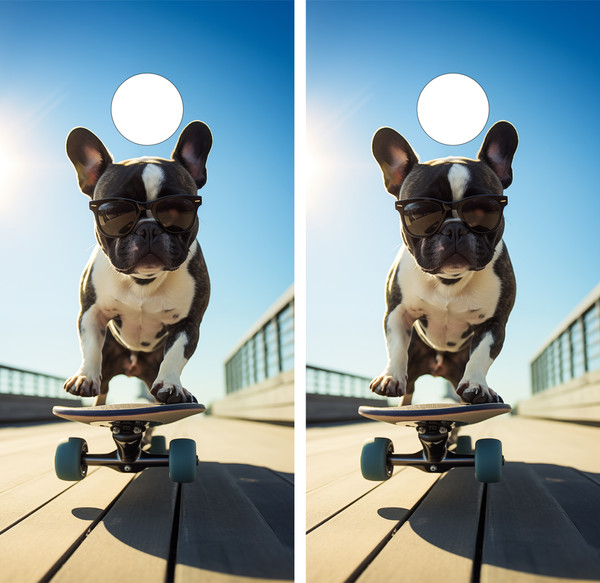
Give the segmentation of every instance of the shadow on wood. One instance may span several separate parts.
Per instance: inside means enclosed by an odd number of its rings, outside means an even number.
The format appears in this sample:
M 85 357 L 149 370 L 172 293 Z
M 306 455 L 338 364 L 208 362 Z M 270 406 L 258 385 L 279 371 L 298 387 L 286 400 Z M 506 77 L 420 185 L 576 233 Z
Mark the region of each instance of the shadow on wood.
M 198 477 L 194 483 L 177 485 L 169 480 L 166 468 L 153 468 L 140 473 L 102 518 L 99 528 L 95 528 L 87 538 L 91 544 L 95 534 L 111 537 L 136 550 L 167 562 L 167 575 L 200 577 L 232 580 L 236 577 L 287 580 L 293 580 L 293 483 L 291 475 L 275 472 L 267 468 L 242 464 L 223 464 L 205 461 L 198 466 Z M 83 519 L 98 511 L 89 506 L 72 509 L 73 516 Z M 119 557 L 103 557 L 104 562 L 119 562 Z
M 423 569 L 422 557 L 435 554 L 434 562 L 436 573 L 453 564 L 472 569 L 471 580 L 499 580 L 511 573 L 519 572 L 543 577 L 600 580 L 600 532 L 597 527 L 597 518 L 600 514 L 600 475 L 582 472 L 568 467 L 546 464 L 507 463 L 504 467 L 504 477 L 500 483 L 485 485 L 477 483 L 470 469 L 455 469 L 444 475 L 409 516 L 369 565 L 369 575 L 383 574 L 393 557 L 402 556 L 405 574 L 411 571 L 411 565 Z M 390 507 L 378 509 L 379 516 L 392 520 L 402 517 L 406 509 Z M 457 556 L 468 560 L 458 562 Z M 432 546 L 439 550 L 433 553 Z

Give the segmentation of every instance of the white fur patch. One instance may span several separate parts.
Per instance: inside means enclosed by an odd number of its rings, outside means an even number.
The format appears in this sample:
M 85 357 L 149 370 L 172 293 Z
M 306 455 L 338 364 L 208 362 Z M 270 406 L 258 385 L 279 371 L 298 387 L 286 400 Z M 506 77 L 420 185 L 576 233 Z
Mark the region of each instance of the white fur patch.
M 499 242 L 493 259 L 482 271 L 466 273 L 460 281 L 450 286 L 441 284 L 436 276 L 424 273 L 418 266 L 413 256 L 404 247 L 399 255 L 398 283 L 402 291 L 402 307 L 406 314 L 406 318 L 402 323 L 410 328 L 420 318 L 424 317 L 428 326 L 418 324 L 416 328 L 423 341 L 437 351 L 458 351 L 467 339 L 466 333 L 470 327 L 480 324 L 493 317 L 501 289 L 501 282 L 494 270 L 494 265 L 503 249 L 503 243 Z
M 164 171 L 158 164 L 147 164 L 142 173 L 142 178 L 145 188 L 148 201 L 156 200 L 160 191 L 160 189 L 164 180 Z
M 451 167 L 448 173 L 448 177 L 453 197 L 453 201 L 457 201 L 462 199 L 466 191 L 470 178 L 470 173 L 465 164 L 458 164 L 454 163 Z
M 159 337 L 164 327 L 178 322 L 189 314 L 194 295 L 195 283 L 187 268 L 187 264 L 195 253 L 198 243 L 194 242 L 186 261 L 178 270 L 160 273 L 153 282 L 143 286 L 132 284 L 130 277 L 116 272 L 103 252 L 99 252 L 95 255 L 92 279 L 96 294 L 96 307 L 104 321 L 104 327 L 108 321 L 112 332 L 125 347 L 135 352 L 153 351 L 163 337 Z M 123 324 L 118 328 L 113 320 L 117 315 Z

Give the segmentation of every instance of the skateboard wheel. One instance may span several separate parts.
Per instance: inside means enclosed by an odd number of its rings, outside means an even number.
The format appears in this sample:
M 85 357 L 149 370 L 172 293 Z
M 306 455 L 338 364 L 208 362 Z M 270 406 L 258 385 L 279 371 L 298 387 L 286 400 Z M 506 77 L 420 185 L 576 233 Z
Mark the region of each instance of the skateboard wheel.
M 456 447 L 454 451 L 456 454 L 465 455 L 472 454 L 473 449 L 472 444 L 472 440 L 470 436 L 465 435 L 461 435 L 457 437 Z
M 150 453 L 155 454 L 166 454 L 168 453 L 166 440 L 165 436 L 158 435 L 151 438 Z
M 173 482 L 186 483 L 195 481 L 197 469 L 196 444 L 194 440 L 188 439 L 175 439 L 170 442 L 169 455 L 169 474 L 170 478 Z
M 502 477 L 502 467 L 503 463 L 502 450 L 502 442 L 496 439 L 481 439 L 476 442 L 475 453 L 475 476 L 478 481 L 486 483 L 495 483 L 500 481 Z
M 393 453 L 393 445 L 391 440 L 387 438 L 374 438 L 365 442 L 362 449 L 360 463 L 362 475 L 365 479 L 375 481 L 383 481 L 389 479 L 393 472 L 393 467 L 388 461 L 388 454 Z
M 57 447 L 55 455 L 55 471 L 58 478 L 67 481 L 78 481 L 83 479 L 87 473 L 87 466 L 81 457 L 88 452 L 87 444 L 84 439 L 71 437 L 67 440 L 61 441 Z

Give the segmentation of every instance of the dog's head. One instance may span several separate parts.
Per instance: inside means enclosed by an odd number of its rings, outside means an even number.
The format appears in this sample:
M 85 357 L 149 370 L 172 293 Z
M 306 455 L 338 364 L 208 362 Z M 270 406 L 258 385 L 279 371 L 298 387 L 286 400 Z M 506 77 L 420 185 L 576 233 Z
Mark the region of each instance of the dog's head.
M 420 164 L 417 156 L 407 141 L 393 129 L 383 128 L 377 131 L 373 139 L 373 154 L 382 170 L 386 189 L 397 199 L 396 206 L 401 216 L 403 241 L 423 271 L 451 280 L 458 280 L 465 272 L 481 270 L 491 261 L 504 229 L 503 208 L 508 201 L 502 192 L 512 183 L 512 160 L 518 144 L 517 132 L 510 123 L 503 121 L 495 124 L 488 132 L 476 160 L 464 158 L 443 158 Z
M 212 136 L 208 126 L 198 120 L 189 124 L 182 132 L 170 159 L 144 157 L 115 163 L 107 149 L 97 136 L 85 128 L 76 128 L 70 132 L 66 142 L 67 155 L 75 167 L 81 191 L 91 198 L 90 206 L 96 217 L 96 235 L 98 242 L 112 264 L 120 272 L 141 279 L 151 280 L 161 272 L 175 270 L 184 262 L 198 231 L 197 209 L 202 199 L 196 193 L 206 182 L 206 161 L 212 145 Z

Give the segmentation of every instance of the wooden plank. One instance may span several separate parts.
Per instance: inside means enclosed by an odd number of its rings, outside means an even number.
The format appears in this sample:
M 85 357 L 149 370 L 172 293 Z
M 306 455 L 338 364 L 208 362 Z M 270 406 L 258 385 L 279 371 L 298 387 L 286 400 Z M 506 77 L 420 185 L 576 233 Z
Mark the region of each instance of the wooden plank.
M 360 475 L 359 463 L 362 446 L 365 440 L 378 436 L 391 438 L 394 444 L 394 452 L 412 453 L 420 449 L 416 431 L 412 428 L 398 427 L 383 423 L 369 422 L 364 422 L 343 426 L 311 429 L 307 430 L 307 449 L 306 453 L 307 493 L 311 493 L 338 480 L 342 477 L 356 474 Z
M 61 439 L 70 436 L 81 436 L 87 441 L 91 451 L 103 452 L 114 450 L 114 445 L 109 430 L 101 428 L 94 428 L 77 423 L 58 422 L 39 426 L 35 425 L 26 427 L 1 429 L 0 435 L 4 436 L 3 445 L 0 455 L 0 492 L 9 490 L 36 478 L 42 473 L 54 472 L 54 456 L 56 447 Z
M 294 549 L 294 485 L 280 474 L 265 468 L 243 464 L 225 464 L 224 466 L 239 487 L 261 514 L 281 542 L 292 550 Z
M 263 516 L 245 495 L 224 465 L 212 462 L 202 462 L 199 467 L 199 476 L 196 482 L 182 485 L 182 510 L 180 518 L 175 575 L 176 582 L 197 581 L 235 582 L 262 579 L 289 581 L 293 579 L 294 571 L 293 551 L 282 543 Z
M 533 419 L 516 416 L 505 416 L 461 429 L 463 434 L 473 435 L 473 441 L 482 437 L 494 437 L 502 440 L 504 454 L 507 461 L 520 461 L 532 463 L 549 463 L 574 467 L 580 470 L 600 474 L 600 457 L 597 453 L 597 445 L 600 441 L 600 428 L 580 425 L 564 422 Z
M 573 482 L 570 470 L 556 467 L 549 473 L 541 471 L 541 476 L 534 467 L 522 463 L 505 464 L 503 482 L 489 486 L 481 578 L 481 582 L 530 581 L 554 581 L 558 578 L 597 581 L 600 577 L 600 556 L 597 550 L 588 542 L 549 489 L 544 475 Z
M 415 429 L 395 426 L 384 423 L 366 421 L 358 423 L 325 427 L 314 427 L 307 430 L 307 479 L 306 512 L 307 529 L 311 529 L 327 518 L 374 488 L 376 484 L 363 479 L 360 472 L 360 454 L 364 441 L 375 436 L 387 437 L 393 440 L 394 452 L 413 453 L 421 449 Z
M 188 437 L 196 440 L 198 457 L 203 461 L 217 461 L 223 463 L 243 463 L 265 467 L 292 475 L 294 470 L 294 428 L 250 421 L 217 418 L 204 414 L 161 427 L 159 432 L 171 438 Z
M 2 555 L 1 580 L 36 581 L 57 570 L 56 580 L 90 580 L 89 571 L 102 580 L 122 578 L 123 573 L 148 580 L 165 580 L 171 533 L 173 496 L 164 492 L 178 488 L 167 480 L 163 469 L 151 469 L 139 474 L 103 520 L 98 522 L 104 510 L 132 477 L 104 468 L 92 468 L 84 481 L 74 484 L 57 480 L 54 475 L 53 460 L 56 443 L 64 436 L 77 435 L 86 438 L 93 452 L 111 451 L 114 447 L 109 430 L 73 423 L 54 424 L 0 429 L 0 483 L 5 489 L 0 495 L 2 529 L 9 529 L 0 536 Z M 174 437 L 193 437 L 197 442 L 201 459 L 225 460 L 226 464 L 202 464 L 199 469 L 217 468 L 198 478 L 190 492 L 191 505 L 187 508 L 182 497 L 181 513 L 191 530 L 204 527 L 202 535 L 215 542 L 207 576 L 223 580 L 242 579 L 266 572 L 265 578 L 280 575 L 281 581 L 293 578 L 293 462 L 294 433 L 293 428 L 211 418 L 206 423 L 190 418 L 188 423 L 180 422 L 161 427 L 156 431 Z M 188 563 L 180 563 L 180 572 L 192 578 L 198 573 L 196 547 L 187 546 Z M 152 478 L 153 472 L 163 472 L 165 478 L 162 484 Z M 240 547 L 249 547 L 251 551 L 240 553 Z M 206 511 L 207 504 L 213 507 L 212 514 Z
M 59 480 L 52 470 L 52 473 L 47 472 L 21 485 L 0 494 L 0 506 L 3 510 L 0 514 L 0 533 L 13 524 L 42 506 L 50 500 L 74 485 L 74 483 Z M 88 477 L 98 469 L 93 467 L 89 472 Z
M 70 426 L 66 421 L 61 421 L 57 420 L 56 422 L 34 423 L 27 423 L 20 425 L 10 426 L 0 426 L 0 451 L 3 456 L 10 453 L 31 449 L 39 446 L 39 437 L 44 436 L 55 436 L 64 430 L 64 428 Z
M 358 462 L 353 472 L 309 493 L 306 498 L 306 528 L 310 530 L 359 498 L 379 486 L 379 484 L 365 480 L 360 473 Z
M 326 437 L 322 437 L 317 444 L 313 441 L 313 452 L 307 460 L 307 474 L 312 488 L 307 488 L 306 503 L 306 514 L 307 528 L 311 529 L 333 514 L 376 487 L 376 483 L 365 480 L 360 473 L 360 455 L 363 442 L 375 436 L 387 436 L 393 440 L 395 452 L 412 453 L 421 450 L 415 429 L 400 428 L 382 424 L 370 424 L 366 426 L 367 432 L 361 430 L 356 439 L 344 434 L 342 441 L 333 438 L 333 448 Z
M 536 411 L 536 416 L 543 418 L 567 421 L 597 423 L 600 418 L 600 404 L 596 403 L 582 404 L 578 406 L 557 406 L 553 405 L 544 410 Z
M 598 522 L 600 518 L 600 484 L 588 478 L 585 474 L 573 469 L 550 464 L 536 464 L 531 466 L 538 476 L 549 493 L 560 505 L 586 542 L 597 551 L 600 559 L 600 528 L 598 528 Z
M 167 468 L 150 468 L 137 475 L 114 505 L 61 568 L 52 580 L 57 583 L 81 580 L 91 583 L 122 580 L 159 581 L 166 580 L 176 496 L 177 485 L 169 480 Z
M 475 480 L 472 468 L 456 468 L 442 476 L 415 511 L 368 566 L 358 580 L 362 583 L 397 580 L 401 571 L 401 580 L 423 583 L 436 583 L 441 580 L 449 582 L 470 582 L 476 550 L 476 541 L 483 486 Z
M 597 527 L 599 512 L 600 458 L 596 451 L 600 436 L 599 428 L 509 416 L 504 416 L 461 429 L 462 434 L 478 438 L 490 437 L 502 439 L 507 462 L 502 483 L 487 486 L 489 495 L 485 542 L 488 554 L 483 560 L 481 581 L 550 581 L 550 577 L 572 580 L 600 581 L 600 532 Z M 364 511 L 351 518 L 352 510 L 367 506 L 384 486 L 352 496 L 344 497 L 344 489 L 360 487 L 355 478 L 358 468 L 356 443 L 365 437 L 380 434 L 381 425 L 372 425 L 366 429 L 357 426 L 308 428 L 307 433 L 307 468 L 308 474 L 307 515 L 315 517 L 308 525 L 315 527 L 307 537 L 307 573 L 311 581 L 342 581 L 358 573 L 338 566 L 349 561 L 365 569 L 360 580 L 428 581 L 427 566 L 434 565 L 430 581 L 438 581 L 442 572 L 444 580 L 471 581 L 473 567 L 478 574 L 477 533 L 482 486 L 475 481 L 471 468 L 451 470 L 429 493 L 413 515 L 389 540 L 383 537 L 379 544 L 360 547 L 377 527 L 378 515 Z M 410 439 L 394 445 L 396 451 L 414 451 L 419 447 L 412 429 Z M 461 472 L 468 477 L 476 496 L 459 479 Z M 490 539 L 490 531 L 503 538 L 499 540 Z M 399 430 L 389 436 L 396 442 Z M 458 480 L 452 489 L 450 480 Z
M 86 532 L 98 519 L 106 508 L 131 480 L 132 476 L 119 473 L 103 468 L 72 487 L 0 536 L 0 547 L 3 551 L 2 576 L 4 581 L 39 581 L 59 563 L 74 544 L 84 537 Z
M 306 544 L 307 566 L 307 581 L 315 583 L 345 581 L 356 571 L 367 558 L 378 550 L 380 546 L 386 542 L 399 523 L 403 521 L 412 508 L 440 476 L 429 474 L 411 468 L 396 472 L 391 479 L 381 484 L 308 534 Z
M 589 472 L 581 472 L 582 474 L 590 480 L 598 485 L 600 485 L 600 475 L 598 474 L 593 474 Z
M 74 423 L 58 422 L 48 424 L 13 427 L 0 429 L 3 448 L 0 460 L 0 505 L 3 510 L 0 516 L 0 532 L 15 522 L 73 485 L 73 483 L 62 481 L 55 476 L 53 463 L 56 446 L 61 439 L 69 435 L 80 435 L 86 439 L 92 451 L 103 452 L 115 449 L 110 433 L 106 430 L 94 428 L 90 433 L 89 427 Z M 90 467 L 90 473 L 96 470 Z

